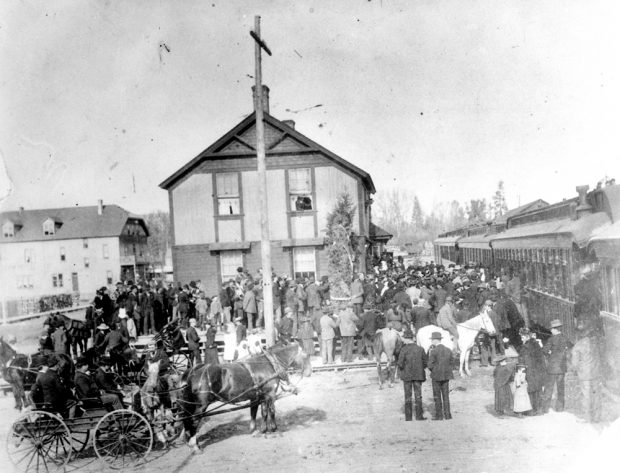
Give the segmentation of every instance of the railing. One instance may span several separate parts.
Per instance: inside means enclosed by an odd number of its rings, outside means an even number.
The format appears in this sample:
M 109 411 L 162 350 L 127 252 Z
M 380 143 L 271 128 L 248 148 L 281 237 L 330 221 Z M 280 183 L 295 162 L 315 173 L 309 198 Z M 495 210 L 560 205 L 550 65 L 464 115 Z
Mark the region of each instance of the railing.
M 80 293 L 69 293 L 67 294 L 61 294 L 22 299 L 2 301 L 0 305 L 0 319 L 4 323 L 24 319 L 59 310 L 66 310 L 79 304 L 80 298 Z
M 527 305 L 530 320 L 548 328 L 551 320 L 558 319 L 563 323 L 562 332 L 573 341 L 575 337 L 574 302 L 555 295 L 531 288 L 527 287 L 528 300 Z

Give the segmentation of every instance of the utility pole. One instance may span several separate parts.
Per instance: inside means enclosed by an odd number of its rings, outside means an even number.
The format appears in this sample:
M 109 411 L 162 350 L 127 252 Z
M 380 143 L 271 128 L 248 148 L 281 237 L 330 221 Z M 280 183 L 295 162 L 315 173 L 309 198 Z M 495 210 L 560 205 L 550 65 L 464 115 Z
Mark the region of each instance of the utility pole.
M 256 123 L 258 186 L 258 190 L 261 213 L 261 250 L 264 315 L 267 347 L 273 346 L 275 342 L 275 335 L 273 314 L 272 269 L 271 263 L 270 240 L 268 213 L 266 165 L 263 114 L 263 96 L 262 83 L 261 52 L 262 48 L 271 56 L 271 52 L 260 36 L 260 16 L 256 15 L 255 20 L 255 30 L 249 33 L 255 41 L 255 102 Z

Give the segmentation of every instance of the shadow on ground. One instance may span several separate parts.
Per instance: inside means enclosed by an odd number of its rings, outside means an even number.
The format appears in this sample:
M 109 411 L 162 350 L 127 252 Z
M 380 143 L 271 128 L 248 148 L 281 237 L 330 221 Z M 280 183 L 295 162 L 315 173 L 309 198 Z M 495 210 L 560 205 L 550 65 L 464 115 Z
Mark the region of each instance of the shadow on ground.
M 214 443 L 237 436 L 250 434 L 250 422 L 249 415 L 237 415 L 232 421 L 218 425 L 198 437 L 198 444 L 203 448 Z M 278 432 L 286 432 L 301 427 L 306 427 L 316 422 L 324 421 L 327 417 L 325 411 L 303 406 L 279 416 L 276 414 L 276 420 L 278 428 Z M 259 409 L 259 414 L 257 417 L 257 430 L 261 430 L 262 422 Z

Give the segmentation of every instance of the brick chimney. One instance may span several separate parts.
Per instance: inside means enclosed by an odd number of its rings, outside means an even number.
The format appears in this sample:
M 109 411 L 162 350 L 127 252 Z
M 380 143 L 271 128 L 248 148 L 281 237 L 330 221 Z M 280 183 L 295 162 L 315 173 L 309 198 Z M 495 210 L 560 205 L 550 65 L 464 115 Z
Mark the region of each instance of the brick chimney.
M 101 216 L 103 212 L 103 200 L 101 199 L 98 200 L 97 212 L 99 216 Z
M 577 204 L 576 211 L 577 217 L 578 219 L 585 215 L 592 213 L 593 209 L 591 205 L 587 201 L 587 192 L 590 186 L 586 185 L 585 185 L 575 187 L 579 195 L 578 206 Z
M 270 90 L 268 86 L 264 85 L 262 85 L 262 98 L 263 112 L 269 114 L 269 92 Z M 256 87 L 252 86 L 254 109 L 255 110 L 256 110 L 257 98 Z

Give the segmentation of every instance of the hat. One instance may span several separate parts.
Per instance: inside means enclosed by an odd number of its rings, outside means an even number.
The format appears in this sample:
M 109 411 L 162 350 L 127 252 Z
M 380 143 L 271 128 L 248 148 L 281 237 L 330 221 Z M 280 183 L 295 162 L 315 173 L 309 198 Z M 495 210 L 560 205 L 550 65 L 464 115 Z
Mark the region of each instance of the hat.
M 525 363 L 517 363 L 516 367 L 517 369 L 521 368 L 525 368 L 527 367 Z
M 118 318 L 121 319 L 127 318 L 127 316 L 126 309 L 122 308 L 120 308 L 119 311 Z
M 443 338 L 441 333 L 439 332 L 432 332 L 431 339 L 431 340 L 436 339 L 441 340 Z
M 507 357 L 504 355 L 499 355 L 495 357 L 494 362 L 498 363 L 502 361 L 506 360 Z
M 453 301 L 453 297 L 449 295 L 449 297 L 448 295 L 445 299 L 446 302 L 450 301 Z
M 560 327 L 562 326 L 562 322 L 558 319 L 553 319 L 550 323 L 550 328 L 555 328 Z
M 403 338 L 406 339 L 413 340 L 414 338 L 413 332 L 409 329 L 405 329 L 404 333 L 403 334 Z
M 79 367 L 90 364 L 89 363 L 87 358 L 83 356 L 81 356 L 77 358 L 76 363 L 75 363 L 77 367 Z
M 47 338 L 49 335 L 49 333 L 47 329 L 45 330 L 43 330 L 41 334 L 41 338 Z
M 238 316 L 234 318 L 234 321 L 242 321 L 243 319 L 242 317 Z
M 109 328 L 107 324 L 103 323 L 100 324 L 100 325 L 96 327 L 99 330 L 108 330 Z
M 522 336 L 526 336 L 530 335 L 530 330 L 528 328 L 524 327 L 523 327 L 519 329 L 519 334 Z
M 289 313 L 293 313 L 293 312 L 292 308 L 288 307 L 285 307 L 284 313 L 286 314 Z

